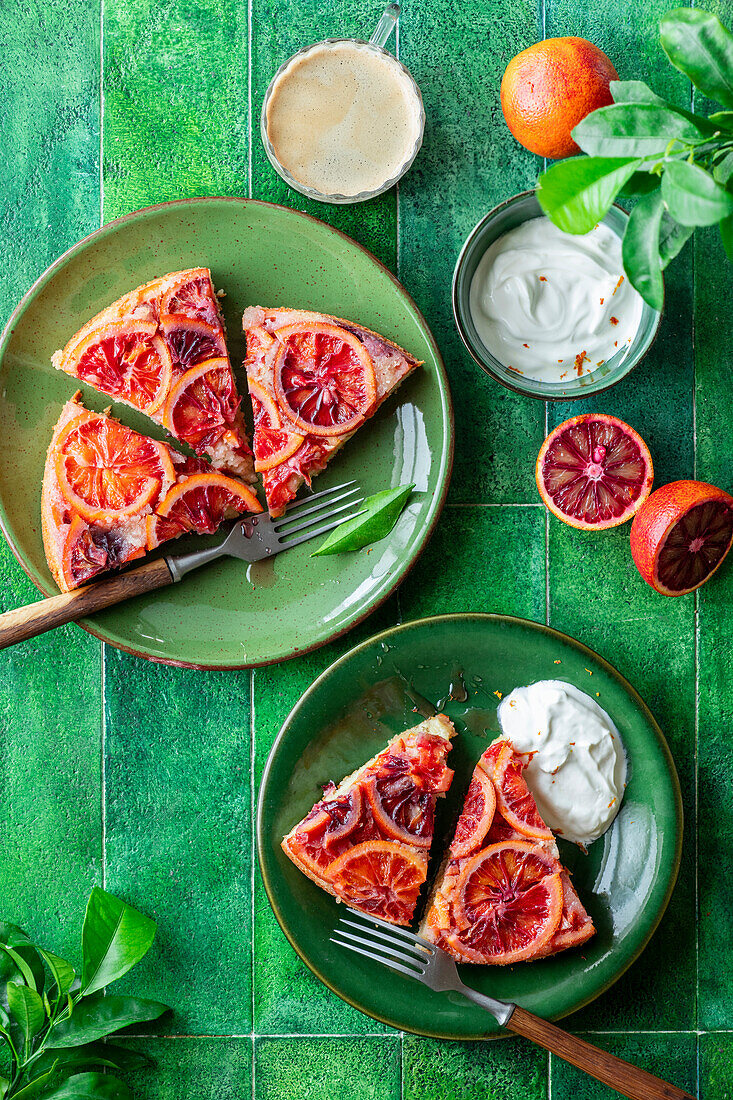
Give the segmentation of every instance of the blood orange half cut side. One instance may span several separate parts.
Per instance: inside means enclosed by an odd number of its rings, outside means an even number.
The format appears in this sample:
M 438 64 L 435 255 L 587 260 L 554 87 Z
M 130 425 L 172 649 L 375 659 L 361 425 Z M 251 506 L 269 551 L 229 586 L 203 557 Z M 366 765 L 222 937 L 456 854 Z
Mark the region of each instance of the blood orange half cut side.
M 563 522 L 580 529 L 602 529 L 617 526 L 632 518 L 648 496 L 653 482 L 653 466 L 648 448 L 636 431 L 618 418 L 602 414 L 584 414 L 566 421 L 551 432 L 540 449 L 535 470 L 537 486 L 545 506 Z
M 372 410 L 376 399 L 376 385 L 373 362 L 365 346 L 351 333 L 333 324 L 313 322 L 285 326 L 276 333 L 280 344 L 274 364 L 275 388 L 278 401 L 285 415 L 304 433 L 329 436 L 343 434 L 354 430 Z
M 496 805 L 496 795 L 492 781 L 481 769 L 477 769 L 471 781 L 450 849 L 451 858 L 458 859 L 468 856 L 477 849 L 485 838 L 493 821 Z
M 261 507 L 255 495 L 245 486 L 233 479 L 217 473 L 202 473 L 191 476 L 172 487 L 154 514 L 147 517 L 148 549 L 153 549 L 164 541 L 191 532 L 202 534 L 213 534 L 224 520 L 248 512 L 261 512 Z
M 254 381 L 249 381 L 249 392 L 253 407 L 254 423 L 253 447 L 255 460 L 255 471 L 264 472 L 282 464 L 295 454 L 304 441 L 304 436 L 292 430 L 283 430 L 282 421 L 277 406 L 268 393 Z
M 329 877 L 334 890 L 341 899 L 361 910 L 395 923 L 409 923 L 416 904 L 420 888 L 425 878 L 425 857 L 414 852 L 407 845 L 385 840 L 371 840 L 357 845 L 347 851 L 329 866 Z
M 105 324 L 88 335 L 72 352 L 76 377 L 113 397 L 127 402 L 149 416 L 153 416 L 162 403 L 169 388 L 172 375 L 171 358 L 164 340 L 158 336 L 155 321 L 116 321 Z
M 447 937 L 449 944 L 469 961 L 504 965 L 530 959 L 548 943 L 558 926 L 562 915 L 563 895 L 561 876 L 555 860 L 529 842 L 511 841 L 492 845 L 470 858 L 462 868 L 456 887 L 455 913 L 457 929 Z

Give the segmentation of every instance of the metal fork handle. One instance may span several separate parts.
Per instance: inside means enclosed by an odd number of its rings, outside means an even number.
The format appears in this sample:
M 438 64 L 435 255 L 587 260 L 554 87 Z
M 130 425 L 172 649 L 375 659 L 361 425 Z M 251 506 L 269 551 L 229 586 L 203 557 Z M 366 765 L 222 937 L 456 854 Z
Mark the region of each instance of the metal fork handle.
M 513 1003 L 505 1002 L 485 995 L 463 984 L 458 978 L 454 988 L 470 1001 L 491 1013 L 500 1025 L 507 1026 L 517 1006 Z

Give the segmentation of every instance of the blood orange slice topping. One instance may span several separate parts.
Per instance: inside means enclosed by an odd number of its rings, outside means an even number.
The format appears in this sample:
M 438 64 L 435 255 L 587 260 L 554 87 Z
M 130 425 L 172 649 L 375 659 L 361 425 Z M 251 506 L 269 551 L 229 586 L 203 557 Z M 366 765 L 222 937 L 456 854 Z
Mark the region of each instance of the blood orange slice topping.
M 169 453 L 164 445 L 136 433 L 106 416 L 70 422 L 57 441 L 56 472 L 60 489 L 74 510 L 90 522 L 106 519 L 107 524 L 142 513 L 176 477 Z
M 323 870 L 347 849 L 357 843 L 372 839 L 380 839 L 380 834 L 375 824 L 360 785 L 356 784 L 348 793 L 335 798 L 327 797 L 315 806 L 289 841 L 289 845 L 294 854 L 317 874 L 321 874 Z
M 516 755 L 511 744 L 507 742 L 503 747 L 495 763 L 493 775 L 499 811 L 507 823 L 521 834 L 532 838 L 549 839 L 553 835 L 540 816 L 535 802 L 522 775 L 523 769 L 522 759 Z
M 339 435 L 354 430 L 372 410 L 376 397 L 376 384 L 372 359 L 364 345 L 352 334 L 338 326 L 313 321 L 284 327 L 276 333 L 280 345 L 274 363 L 275 387 L 278 401 L 283 411 L 301 432 L 324 436 Z
M 87 336 L 72 352 L 76 364 L 75 373 L 78 378 L 111 396 L 129 403 L 149 416 L 153 415 L 161 405 L 169 388 L 172 374 L 171 358 L 165 343 L 157 334 L 157 324 L 153 321 L 116 321 L 104 325 Z
M 562 915 L 563 897 L 561 875 L 554 860 L 531 843 L 512 841 L 490 846 L 469 859 L 464 866 L 457 881 L 454 908 L 457 930 L 447 937 L 449 943 L 464 957 L 476 962 L 508 964 L 530 959 L 548 943 L 558 926 Z
M 167 319 L 172 315 L 202 321 L 211 326 L 218 328 L 221 324 L 217 304 L 212 295 L 211 281 L 207 269 L 200 269 L 196 271 L 186 273 L 169 287 L 161 297 L 160 308 L 161 318 Z
M 653 465 L 647 446 L 635 430 L 615 417 L 599 414 L 584 414 L 564 422 L 547 437 L 540 451 L 536 465 L 536 480 L 540 494 L 547 508 L 562 521 L 580 529 L 600 529 L 618 526 L 633 517 L 649 494 L 653 479 Z
M 200 473 L 192 476 L 172 487 L 156 510 L 156 514 L 148 516 L 148 548 L 152 549 L 168 539 L 177 537 L 185 533 L 213 534 L 224 520 L 248 512 L 260 512 L 261 507 L 255 495 L 245 486 L 233 479 L 217 473 Z
M 72 520 L 64 543 L 61 566 L 63 577 L 68 588 L 72 589 L 84 583 L 99 573 L 123 564 L 142 555 L 145 547 L 136 547 L 127 540 L 120 531 L 108 530 L 89 525 L 83 518 L 77 516 Z
M 338 896 L 356 908 L 395 923 L 408 923 L 413 913 L 421 886 L 425 878 L 425 858 L 406 845 L 384 840 L 371 840 L 354 846 L 332 863 L 329 869 L 329 879 Z
M 477 769 L 471 781 L 462 812 L 457 825 L 450 851 L 452 857 L 456 859 L 464 858 L 477 850 L 488 833 L 493 820 L 496 806 L 496 796 L 492 781 L 481 769 Z
M 177 316 L 161 318 L 160 329 L 163 334 L 170 353 L 174 371 L 178 372 L 189 369 L 207 360 L 226 357 L 226 348 L 222 331 L 203 321 Z
M 253 445 L 256 471 L 263 472 L 281 464 L 294 455 L 304 441 L 304 436 L 292 430 L 284 430 L 277 406 L 266 390 L 250 380 L 249 390 L 254 416 L 254 428 Z
M 240 404 L 227 358 L 215 358 L 204 361 L 181 376 L 174 386 L 166 403 L 162 421 L 175 437 L 190 444 L 197 453 L 202 453 L 220 440 L 224 432 L 234 424 Z

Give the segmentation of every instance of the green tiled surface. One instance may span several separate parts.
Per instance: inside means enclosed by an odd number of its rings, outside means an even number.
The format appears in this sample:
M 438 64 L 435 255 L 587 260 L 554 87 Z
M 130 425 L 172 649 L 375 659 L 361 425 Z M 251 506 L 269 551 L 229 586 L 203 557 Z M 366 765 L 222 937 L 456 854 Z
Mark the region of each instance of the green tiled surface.
M 670 0 L 521 0 L 405 1 L 399 51 L 421 85 L 428 119 L 424 149 L 398 192 L 352 209 L 316 205 L 287 190 L 268 165 L 257 136 L 262 97 L 273 70 L 294 49 L 324 34 L 369 34 L 381 11 L 381 0 L 169 0 L 49 0 L 0 8 L 0 110 L 4 139 L 0 176 L 5 264 L 0 300 L 5 315 L 53 257 L 104 221 L 146 204 L 198 194 L 249 195 L 307 210 L 355 237 L 398 274 L 430 320 L 452 380 L 457 419 L 456 462 L 449 503 L 428 550 L 398 594 L 348 638 L 296 662 L 251 673 L 201 673 L 149 665 L 108 649 L 72 626 L 0 655 L 0 915 L 21 921 L 58 948 L 74 952 L 73 936 L 90 886 L 101 882 L 157 917 L 157 946 L 134 976 L 134 988 L 174 1004 L 157 1035 L 136 1039 L 158 1062 L 131 1082 L 142 1098 L 227 1097 L 285 1098 L 562 1100 L 612 1095 L 523 1041 L 449 1045 L 388 1032 L 329 993 L 302 965 L 279 932 L 253 867 L 252 800 L 267 753 L 286 714 L 315 676 L 351 644 L 397 621 L 437 612 L 475 609 L 524 615 L 571 633 L 613 661 L 648 701 L 668 736 L 680 773 L 687 816 L 682 874 L 667 915 L 646 953 L 605 997 L 567 1021 L 569 1027 L 695 1092 L 704 1100 L 733 1097 L 731 886 L 726 869 L 733 859 L 731 568 L 695 596 L 667 602 L 643 585 L 630 562 L 626 530 L 587 537 L 546 519 L 534 488 L 533 462 L 546 427 L 580 410 L 517 398 L 482 375 L 462 351 L 451 320 L 450 278 L 458 248 L 474 223 L 496 202 L 532 184 L 541 163 L 516 145 L 501 118 L 497 86 L 508 58 L 544 34 L 585 34 L 610 53 L 623 77 L 648 79 L 659 92 L 686 106 L 690 86 L 659 57 L 655 24 Z M 643 433 L 654 455 L 658 483 L 693 475 L 733 489 L 731 281 L 715 231 L 705 231 L 668 270 L 667 310 L 659 338 L 646 361 L 626 382 L 588 407 L 621 415 Z M 5 546 L 0 547 L 1 606 L 16 607 L 35 595 Z

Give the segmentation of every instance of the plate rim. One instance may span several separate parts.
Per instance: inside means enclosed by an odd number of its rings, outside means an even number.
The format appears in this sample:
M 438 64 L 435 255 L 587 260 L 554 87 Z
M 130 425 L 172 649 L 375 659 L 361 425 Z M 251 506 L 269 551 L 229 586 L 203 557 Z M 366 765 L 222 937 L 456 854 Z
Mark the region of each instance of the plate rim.
M 280 911 L 266 867 L 263 836 L 264 794 L 275 755 L 287 737 L 291 723 L 307 705 L 322 683 L 335 669 L 366 648 L 415 627 L 437 622 L 491 621 L 529 627 L 574 647 L 593 659 L 629 693 L 648 721 L 667 764 L 674 798 L 676 826 L 675 844 L 671 875 L 657 913 L 641 943 L 619 971 L 592 995 L 584 998 L 570 1010 L 546 1017 L 551 1020 L 561 1019 L 580 1010 L 607 992 L 637 960 L 648 945 L 666 911 L 678 879 L 683 845 L 684 815 L 679 778 L 675 762 L 665 736 L 649 707 L 634 686 L 605 658 L 579 640 L 546 624 L 515 616 L 498 613 L 474 612 L 454 612 L 420 617 L 385 629 L 356 645 L 328 665 L 302 694 L 286 717 L 272 745 L 262 772 L 258 794 L 256 821 L 256 845 L 259 868 L 268 901 L 282 932 L 299 957 L 319 980 L 342 1000 L 364 1014 L 393 1029 L 397 1026 L 389 1019 L 366 1009 L 356 1000 L 344 995 L 305 955 L 293 939 Z M 512 1033 L 503 1030 L 495 1034 L 483 1032 L 458 1037 L 442 1032 L 400 1026 L 398 1029 L 418 1036 L 449 1041 L 477 1041 L 510 1038 Z
M 433 513 L 408 564 L 395 577 L 381 596 L 339 630 L 308 646 L 285 655 L 261 660 L 219 664 L 193 662 L 150 654 L 113 640 L 88 617 L 78 620 L 76 624 L 99 640 L 118 650 L 155 663 L 198 670 L 223 671 L 265 667 L 306 655 L 342 637 L 380 607 L 402 583 L 426 548 L 445 505 L 451 479 L 455 449 L 455 416 L 449 380 L 442 355 L 428 322 L 410 293 L 393 272 L 367 248 L 344 232 L 311 215 L 284 205 L 240 196 L 213 195 L 175 199 L 140 208 L 114 219 L 81 238 L 54 260 L 34 281 L 13 310 L 0 335 L 0 370 L 15 326 L 38 295 L 64 265 L 93 242 L 101 239 L 124 224 L 170 207 L 197 206 L 201 204 L 231 203 L 245 207 L 254 206 L 278 210 L 316 224 L 358 249 L 375 263 L 407 300 L 424 332 L 435 361 L 439 392 L 445 410 L 439 491 L 433 498 Z M 52 586 L 44 584 L 32 574 L 8 530 L 8 522 L 3 501 L 0 497 L 0 529 L 14 556 L 34 586 L 46 597 L 58 595 Z

